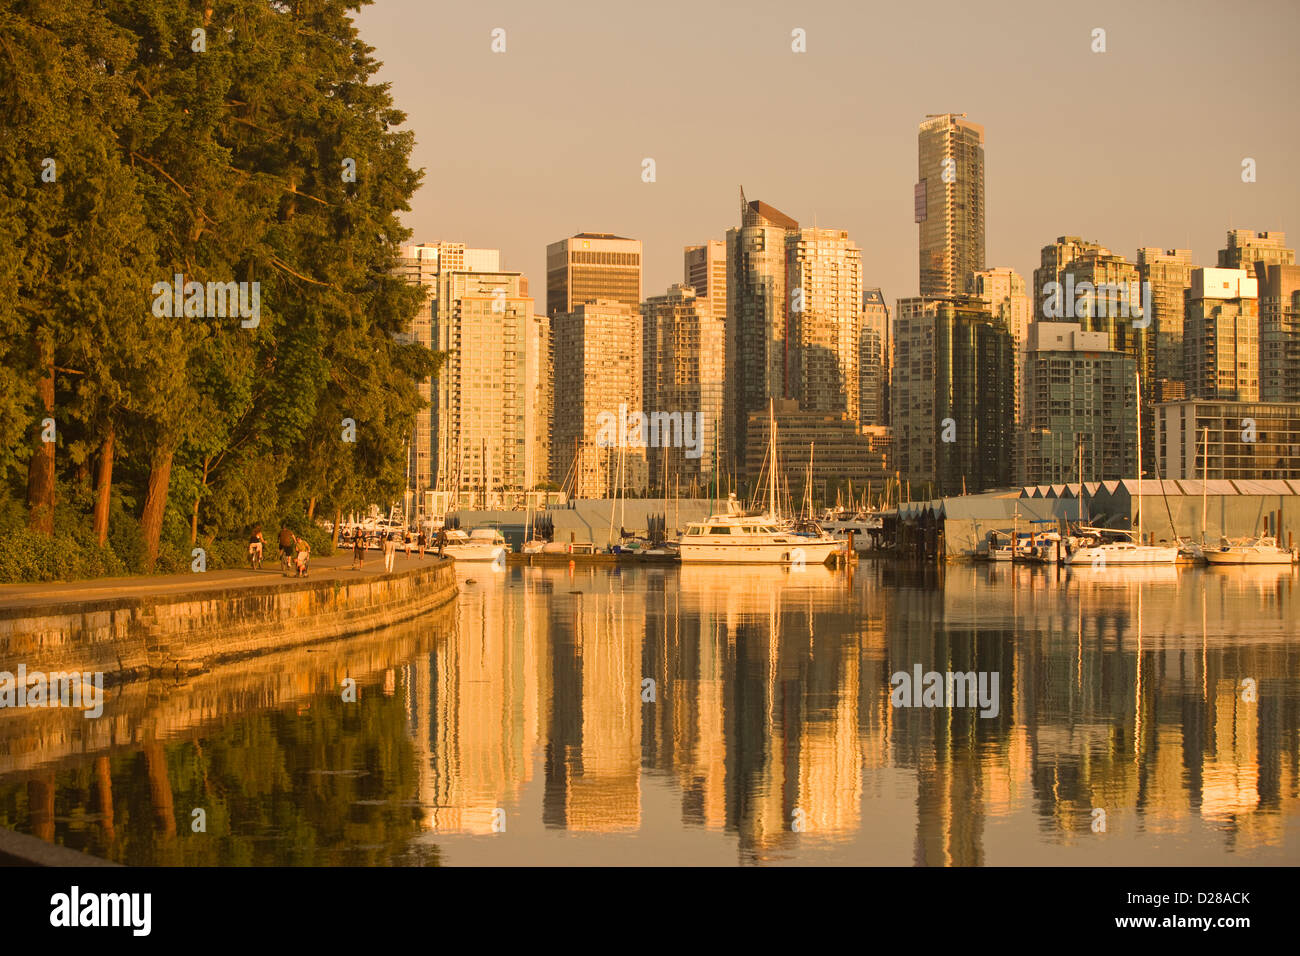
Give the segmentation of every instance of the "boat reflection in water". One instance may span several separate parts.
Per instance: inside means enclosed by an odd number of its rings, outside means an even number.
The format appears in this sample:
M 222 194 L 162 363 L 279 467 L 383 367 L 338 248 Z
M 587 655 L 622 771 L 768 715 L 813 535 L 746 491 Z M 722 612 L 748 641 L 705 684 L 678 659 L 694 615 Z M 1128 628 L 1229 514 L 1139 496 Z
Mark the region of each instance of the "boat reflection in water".
M 1284 863 L 1300 856 L 1300 783 L 1293 754 L 1300 716 L 1297 578 L 1285 567 L 1228 574 L 1207 569 L 963 566 L 913 571 L 885 563 L 846 570 L 809 567 L 463 568 L 458 606 L 418 624 L 344 642 L 235 664 L 187 680 L 129 685 L 112 694 L 100 721 L 57 710 L 0 712 L 0 823 L 123 862 L 187 864 L 649 863 L 1122 864 Z M 986 718 L 974 707 L 894 707 L 891 680 L 915 670 L 999 675 L 997 708 Z M 348 675 L 358 681 L 358 701 L 344 703 L 338 689 Z M 207 809 L 207 833 L 192 832 L 192 809 Z M 1092 831 L 1097 808 L 1106 810 L 1106 832 Z

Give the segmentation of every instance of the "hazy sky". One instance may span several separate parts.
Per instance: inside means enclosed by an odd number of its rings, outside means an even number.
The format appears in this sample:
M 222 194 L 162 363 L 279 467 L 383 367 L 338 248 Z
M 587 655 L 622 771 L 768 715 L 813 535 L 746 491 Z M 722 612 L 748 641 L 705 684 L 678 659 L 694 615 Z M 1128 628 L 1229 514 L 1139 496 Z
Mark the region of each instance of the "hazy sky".
M 1175 0 L 1074 3 L 814 2 L 569 0 L 455 3 L 426 0 L 377 0 L 357 21 L 418 141 L 412 162 L 427 173 L 407 220 L 416 241 L 451 240 L 502 250 L 503 268 L 523 271 L 543 308 L 545 244 L 580 231 L 610 232 L 644 241 L 644 295 L 655 295 L 682 278 L 682 249 L 738 225 L 738 186 L 806 224 L 845 229 L 863 251 L 864 282 L 882 287 L 889 302 L 918 292 L 917 226 L 912 222 L 918 125 L 927 113 L 961 112 L 985 127 L 987 265 L 1014 267 L 1030 283 L 1040 248 L 1062 234 L 1094 239 L 1132 259 L 1139 245 L 1191 248 L 1199 264 L 1212 265 L 1228 228 L 1284 229 L 1293 248 L 1300 239 L 1300 57 L 1295 52 L 1300 16 L 1297 0 L 1226 3 Z M 491 30 L 505 28 L 507 52 L 491 53 Z M 1257 160 L 1257 182 L 1240 181 L 1244 157 Z M 791 30 L 806 30 L 807 53 L 791 52 Z M 657 182 L 640 181 L 644 157 L 657 161 Z M 1090 51 L 1095 27 L 1105 28 L 1107 53 Z

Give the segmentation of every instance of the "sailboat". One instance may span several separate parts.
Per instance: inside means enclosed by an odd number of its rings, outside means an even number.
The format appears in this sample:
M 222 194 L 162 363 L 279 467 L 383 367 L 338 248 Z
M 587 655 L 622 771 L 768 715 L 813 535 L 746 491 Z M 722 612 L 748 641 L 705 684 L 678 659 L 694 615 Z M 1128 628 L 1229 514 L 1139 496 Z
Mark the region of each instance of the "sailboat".
M 1124 565 L 1172 565 L 1176 562 L 1179 550 L 1177 546 L 1149 545 L 1145 543 L 1143 532 L 1143 512 L 1141 507 L 1142 461 L 1140 377 L 1134 375 L 1137 382 L 1137 488 L 1138 499 L 1136 503 L 1137 519 L 1136 531 L 1113 529 L 1082 529 L 1086 532 L 1093 532 L 1098 538 L 1097 543 L 1077 548 L 1065 556 L 1064 563 L 1068 565 L 1095 565 L 1099 566 Z
M 746 513 L 733 493 L 729 494 L 725 511 L 712 515 L 704 521 L 690 523 L 678 544 L 681 563 L 819 565 L 827 563 L 834 554 L 844 548 L 845 542 L 817 528 L 797 531 L 792 521 L 781 515 L 778 500 L 778 479 L 777 433 L 773 408 L 769 405 L 768 497 L 766 510 Z

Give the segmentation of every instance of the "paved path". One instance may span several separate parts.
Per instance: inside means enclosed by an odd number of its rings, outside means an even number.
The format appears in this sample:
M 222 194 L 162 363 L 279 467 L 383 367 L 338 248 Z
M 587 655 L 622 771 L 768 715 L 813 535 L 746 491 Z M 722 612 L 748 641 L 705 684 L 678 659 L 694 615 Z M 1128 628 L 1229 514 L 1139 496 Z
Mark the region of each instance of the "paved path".
M 200 573 L 91 579 L 83 581 L 0 585 L 0 608 L 37 607 L 47 604 L 225 589 L 235 587 L 254 588 L 274 585 L 292 580 L 281 573 L 275 563 L 278 559 L 273 549 L 267 562 L 259 572 L 250 569 L 216 570 Z M 368 551 L 362 571 L 351 570 L 351 552 L 312 560 L 308 580 L 354 579 L 383 573 L 383 558 L 380 551 Z M 394 569 L 398 572 L 412 568 L 429 565 L 437 561 L 436 553 L 427 554 L 422 561 L 414 551 L 409 559 L 399 550 Z

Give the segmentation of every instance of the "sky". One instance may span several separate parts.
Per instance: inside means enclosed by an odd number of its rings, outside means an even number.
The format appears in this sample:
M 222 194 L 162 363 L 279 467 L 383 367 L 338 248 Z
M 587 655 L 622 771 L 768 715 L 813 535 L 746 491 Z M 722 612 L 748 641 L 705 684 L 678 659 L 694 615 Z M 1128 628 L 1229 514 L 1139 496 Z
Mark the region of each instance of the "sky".
M 1197 264 L 1214 266 L 1228 228 L 1286 231 L 1292 248 L 1300 241 L 1300 59 L 1293 46 L 1300 27 L 1300 3 L 1290 0 L 1226 3 L 1156 0 L 1061 5 L 1041 3 L 830 2 L 572 0 L 451 3 L 428 0 L 376 0 L 356 20 L 417 140 L 412 161 L 426 176 L 404 219 L 416 242 L 446 240 L 502 250 L 502 268 L 527 274 L 534 297 L 545 300 L 545 245 L 581 231 L 614 233 L 644 241 L 643 295 L 657 295 L 682 278 L 682 246 L 724 236 L 739 220 L 739 187 L 807 225 L 844 229 L 862 250 L 864 285 L 881 287 L 889 303 L 918 293 L 917 227 L 912 220 L 918 125 L 929 113 L 959 112 L 985 127 L 986 266 L 1011 266 L 1031 284 L 1040 249 L 1060 235 L 1081 235 L 1133 260 L 1138 246 L 1192 248 Z M 806 31 L 806 53 L 792 52 L 794 29 Z M 655 159 L 655 182 L 642 182 L 643 159 Z M 1242 162 L 1255 160 L 1255 183 L 1242 182 Z M 495 28 L 504 29 L 505 53 L 491 51 Z M 1105 52 L 1092 52 L 1096 28 L 1105 30 Z

